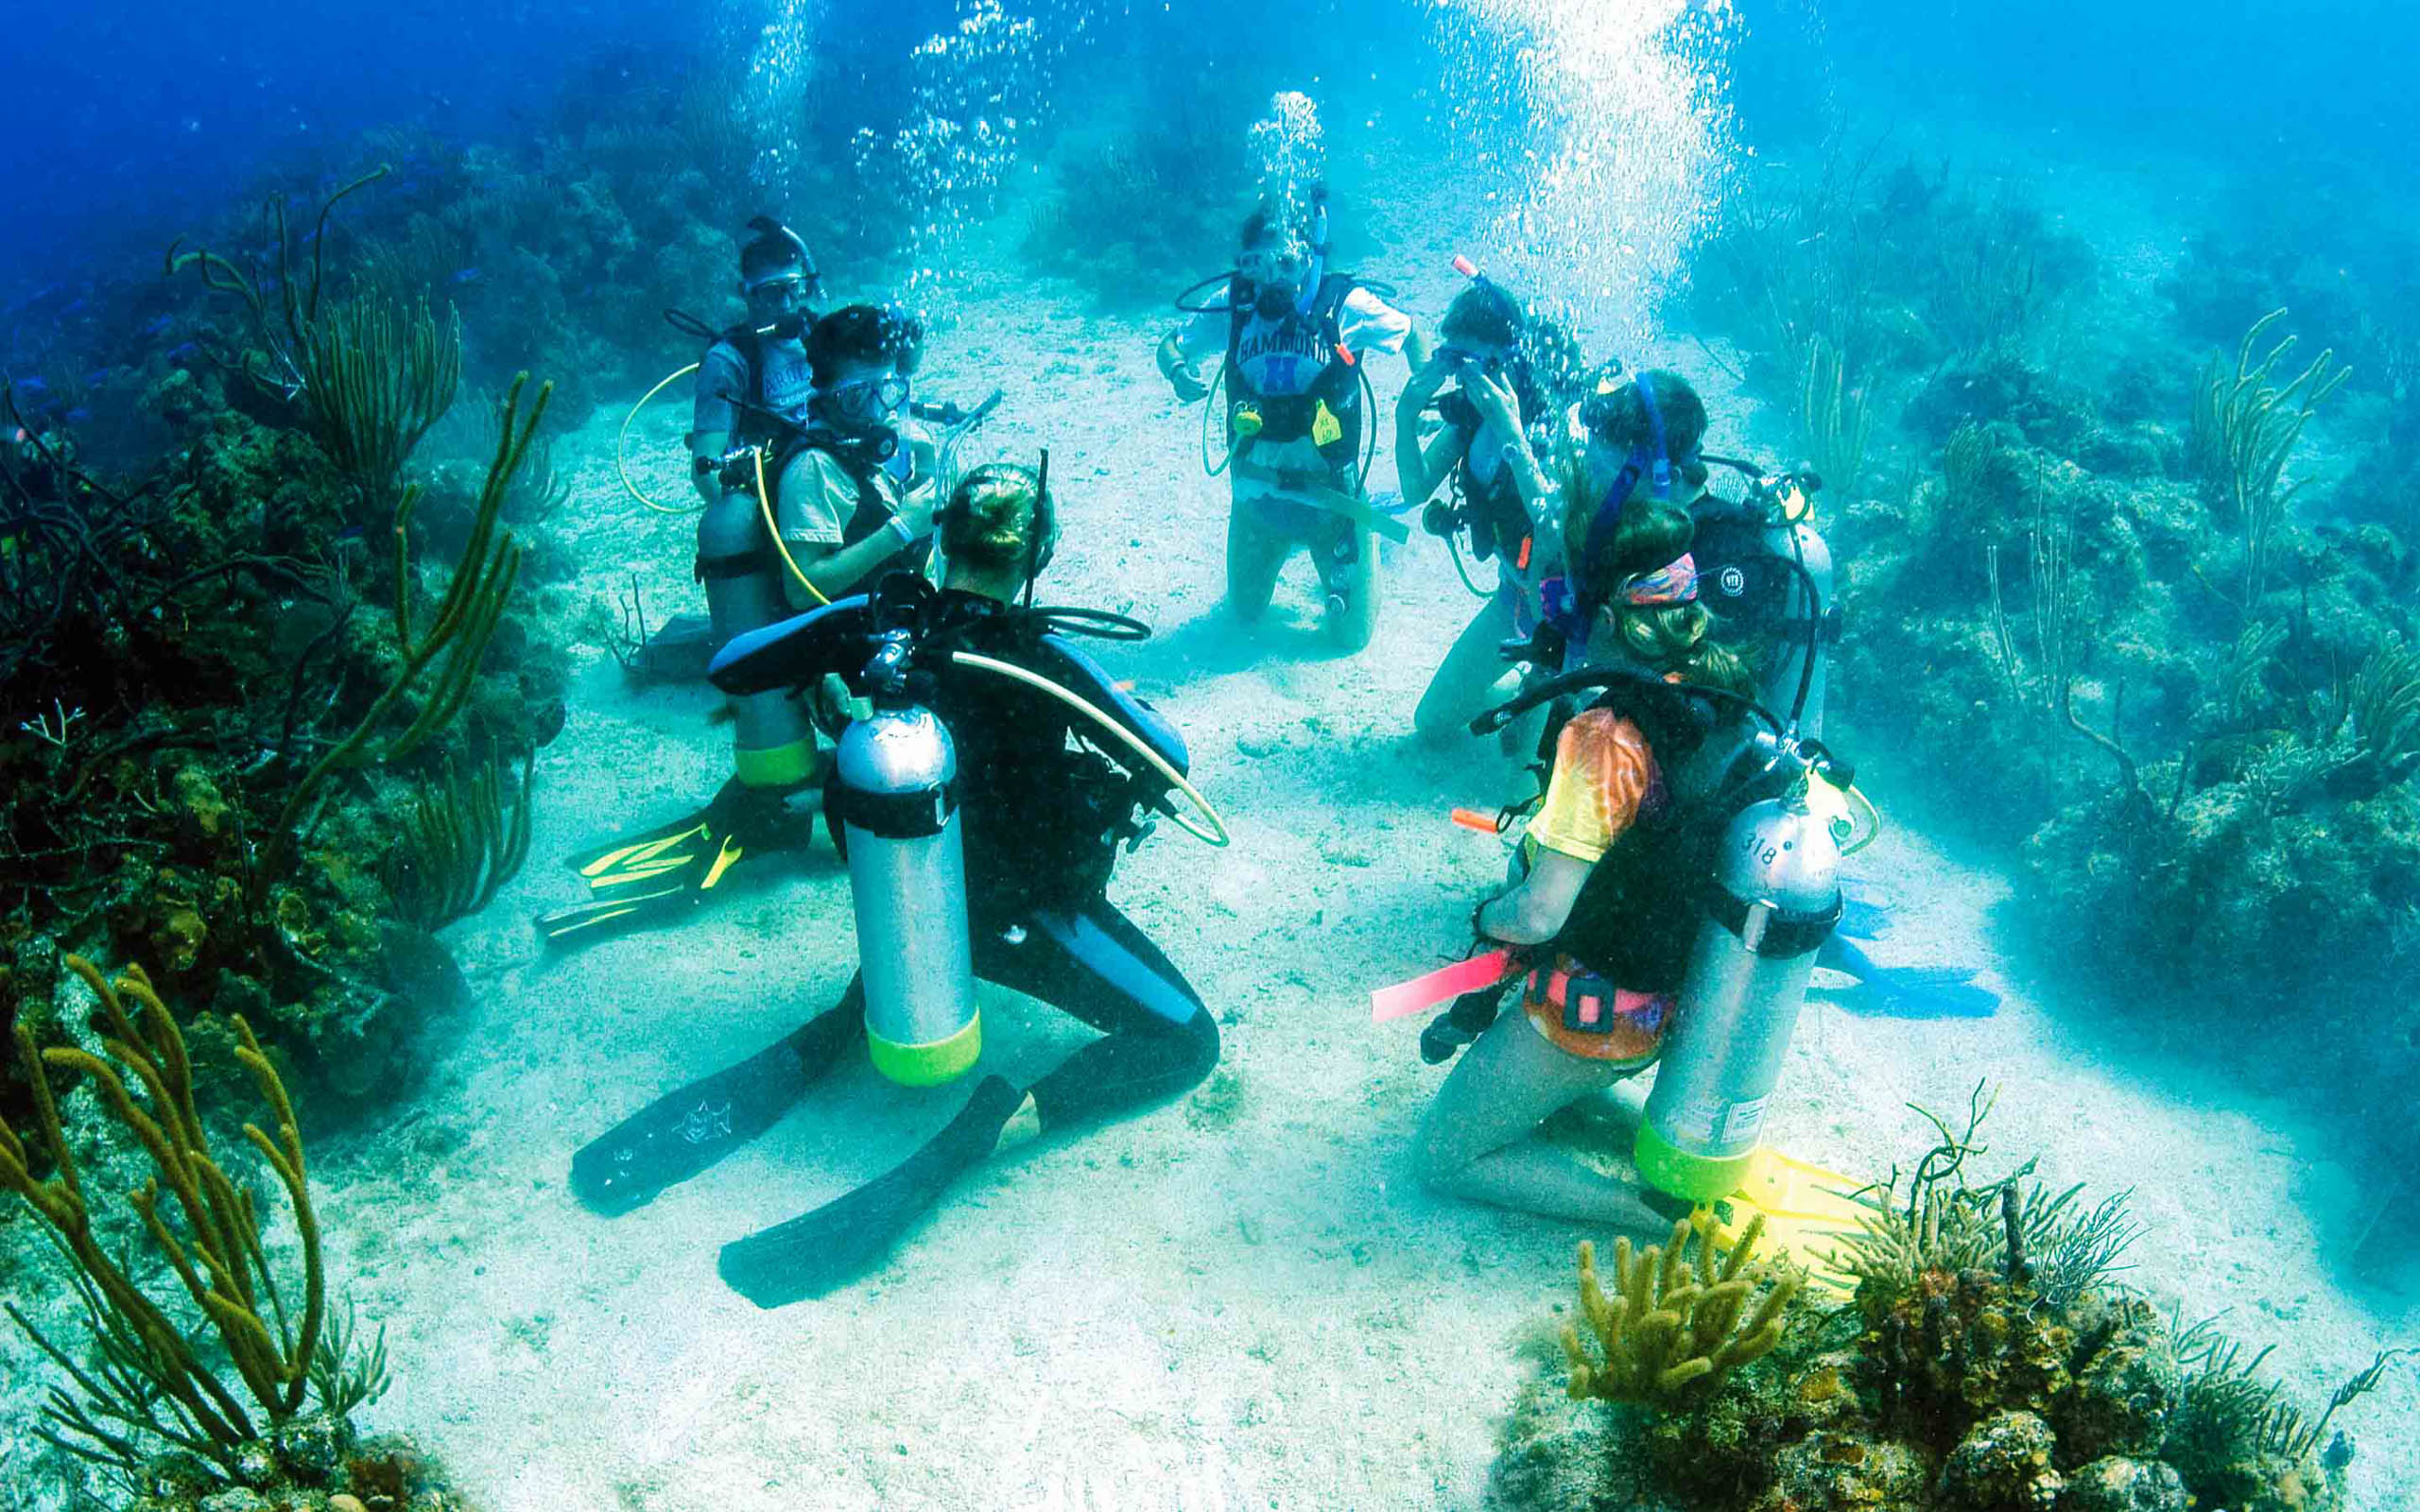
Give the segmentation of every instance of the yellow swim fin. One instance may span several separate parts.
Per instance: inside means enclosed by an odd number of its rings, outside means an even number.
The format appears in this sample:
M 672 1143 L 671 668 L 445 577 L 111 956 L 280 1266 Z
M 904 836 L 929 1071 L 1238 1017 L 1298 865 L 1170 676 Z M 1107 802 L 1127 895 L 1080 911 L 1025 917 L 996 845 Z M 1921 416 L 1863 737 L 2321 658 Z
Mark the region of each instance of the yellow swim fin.
M 1756 1215 L 1762 1214 L 1766 1222 L 1760 1251 L 1786 1255 L 1807 1272 L 1814 1284 L 1842 1298 L 1854 1293 L 1856 1281 L 1833 1258 L 1847 1237 L 1860 1231 L 1860 1218 L 1872 1211 L 1853 1195 L 1871 1185 L 1760 1145 L 1737 1191 L 1703 1208 L 1718 1244 L 1732 1244 Z

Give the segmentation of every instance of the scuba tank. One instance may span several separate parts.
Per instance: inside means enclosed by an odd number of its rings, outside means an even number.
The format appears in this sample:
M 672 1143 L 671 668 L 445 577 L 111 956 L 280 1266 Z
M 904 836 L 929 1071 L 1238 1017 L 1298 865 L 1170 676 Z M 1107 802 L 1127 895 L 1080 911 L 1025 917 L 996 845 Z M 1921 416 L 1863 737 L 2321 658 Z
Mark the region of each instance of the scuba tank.
M 1841 916 L 1839 870 L 1851 830 L 1845 796 L 1855 783 L 1848 766 L 1756 701 L 1707 688 L 1685 692 L 1756 727 L 1736 739 L 1713 738 L 1671 773 L 1675 795 L 1699 794 L 1715 815 L 1731 814 L 1711 851 L 1701 918 L 1657 1058 L 1655 1079 L 1634 1146 L 1634 1162 L 1650 1186 L 1693 1203 L 1713 1202 L 1738 1189 L 1755 1153 L 1771 1093 L 1779 1079 L 1818 954 Z M 1647 678 L 1636 672 L 1587 668 L 1546 680 L 1471 722 L 1474 734 L 1496 733 L 1528 710 L 1578 693 Z M 1451 1034 L 1439 1030 L 1439 1047 L 1447 1053 L 1484 1027 L 1492 1004 L 1467 1022 L 1458 1003 Z
M 1806 736 L 1822 738 L 1827 677 L 1825 646 L 1835 600 L 1833 561 L 1827 546 L 1809 520 L 1800 520 L 1773 524 L 1767 532 L 1766 546 L 1778 558 L 1795 562 L 1804 572 L 1792 574 L 1785 615 L 1785 631 L 1761 694 L 1768 709 L 1797 711 L 1795 725 Z
M 1809 801 L 1819 767 L 1810 766 L 1783 797 L 1752 803 L 1732 819 L 1718 850 L 1707 902 L 1634 1150 L 1635 1164 L 1649 1184 L 1697 1204 L 1720 1198 L 1739 1187 L 1757 1144 L 1770 1095 L 1778 1081 L 1817 954 L 1841 916 L 1840 847 L 1832 816 Z
M 722 645 L 743 634 L 792 618 L 763 518 L 752 466 L 741 482 L 727 467 L 723 488 L 702 512 L 699 521 L 697 570 L 707 597 L 714 644 Z M 813 727 L 804 703 L 785 687 L 760 693 L 727 696 L 733 714 L 735 769 L 741 783 L 753 787 L 786 787 L 803 781 L 811 773 L 815 750 Z
M 827 805 L 847 857 L 865 995 L 865 1018 L 872 1061 L 884 1075 L 906 1086 L 931 1086 L 953 1080 L 973 1066 L 981 1049 L 980 1021 L 975 997 L 956 752 L 946 728 L 908 692 L 906 669 L 911 647 L 906 632 L 890 632 L 868 673 L 875 693 L 873 714 L 851 724 L 840 738 Z

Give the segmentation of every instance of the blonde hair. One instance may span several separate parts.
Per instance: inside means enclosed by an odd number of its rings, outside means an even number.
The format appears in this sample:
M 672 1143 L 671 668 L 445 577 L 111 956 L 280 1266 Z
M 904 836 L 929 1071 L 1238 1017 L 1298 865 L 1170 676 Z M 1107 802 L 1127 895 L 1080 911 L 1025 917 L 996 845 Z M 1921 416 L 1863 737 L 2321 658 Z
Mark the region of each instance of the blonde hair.
M 959 482 L 942 511 L 938 532 L 947 559 L 985 571 L 1024 573 L 1046 555 L 1055 536 L 1055 523 L 1042 505 L 1042 484 L 1034 470 L 1010 463 L 994 463 L 976 469 Z

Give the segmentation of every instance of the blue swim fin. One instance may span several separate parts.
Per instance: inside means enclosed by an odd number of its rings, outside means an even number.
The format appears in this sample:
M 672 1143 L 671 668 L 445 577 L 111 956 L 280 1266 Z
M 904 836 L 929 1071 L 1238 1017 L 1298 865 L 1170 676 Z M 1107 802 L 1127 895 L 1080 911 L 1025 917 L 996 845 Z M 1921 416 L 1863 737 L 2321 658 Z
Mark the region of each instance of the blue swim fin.
M 1835 931 L 1836 935 L 1853 939 L 1872 941 L 1888 936 L 1893 922 L 1887 910 L 1882 906 L 1852 898 L 1844 901 L 1842 913 Z
M 1840 1005 L 1854 1013 L 1907 1019 L 1991 1017 L 2000 1004 L 1999 994 L 1974 983 L 1975 969 L 1959 967 L 1887 967 L 1874 961 L 1858 945 L 1836 933 L 1822 946 L 1816 964 L 1858 978 L 1858 988 L 1839 995 Z
M 1872 940 L 1888 936 L 1893 925 L 1892 916 L 1897 902 L 1887 887 L 1863 878 L 1845 876 L 1839 880 L 1844 898 L 1843 914 L 1835 933 L 1856 939 Z

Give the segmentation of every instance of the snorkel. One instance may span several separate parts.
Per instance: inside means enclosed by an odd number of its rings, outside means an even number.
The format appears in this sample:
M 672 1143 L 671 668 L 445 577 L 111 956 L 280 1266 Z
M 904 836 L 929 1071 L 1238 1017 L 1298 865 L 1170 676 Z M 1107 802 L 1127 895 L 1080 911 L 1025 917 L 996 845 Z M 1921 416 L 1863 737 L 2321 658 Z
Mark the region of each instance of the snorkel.
M 1630 385 L 1641 401 L 1649 431 L 1648 442 L 1631 444 L 1613 481 L 1603 494 L 1582 538 L 1582 547 L 1570 555 L 1564 573 L 1539 584 L 1546 621 L 1555 629 L 1565 652 L 1577 649 L 1584 654 L 1595 614 L 1622 585 L 1587 583 L 1582 574 L 1586 544 L 1607 540 L 1618 529 L 1630 497 L 1643 477 L 1650 479 L 1655 501 L 1668 505 L 1674 500 L 1674 472 L 1663 415 L 1645 372 L 1633 373 Z M 1600 380 L 1597 393 L 1582 406 L 1581 418 L 1592 439 L 1602 438 L 1614 418 L 1610 404 L 1622 387 L 1610 373 Z
M 1323 194 L 1315 198 L 1308 238 L 1308 258 L 1301 292 L 1295 307 L 1298 314 L 1308 316 L 1325 276 L 1329 238 L 1329 215 Z

